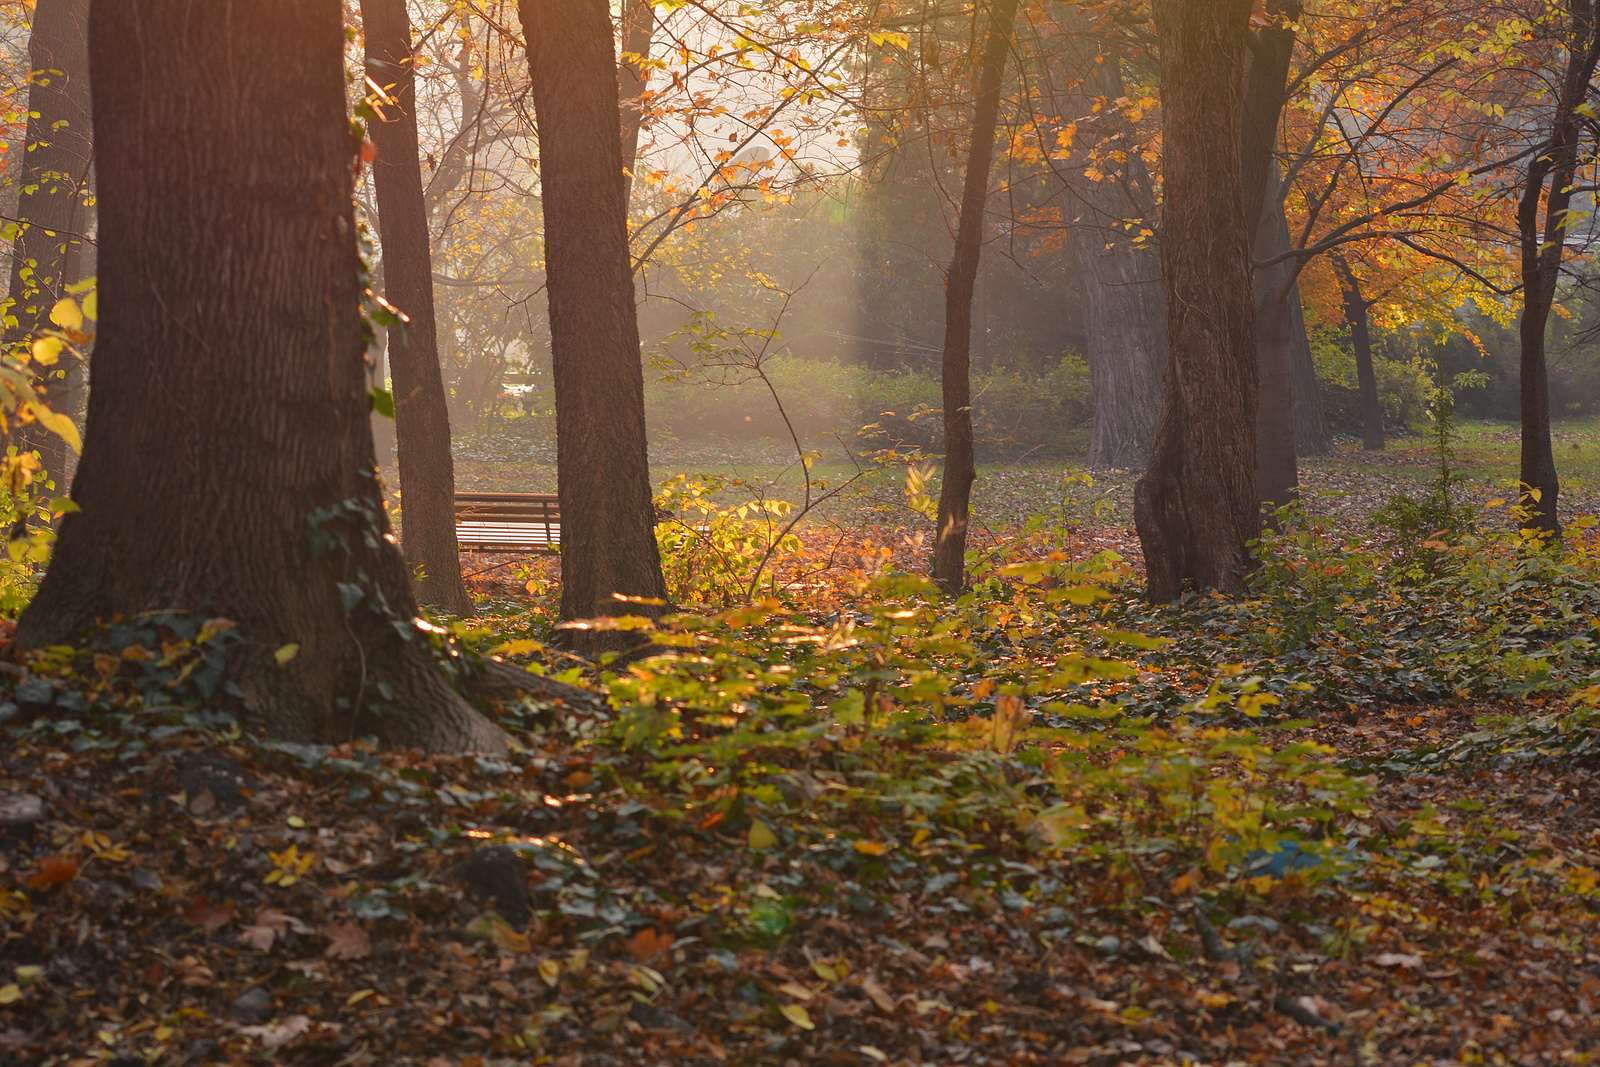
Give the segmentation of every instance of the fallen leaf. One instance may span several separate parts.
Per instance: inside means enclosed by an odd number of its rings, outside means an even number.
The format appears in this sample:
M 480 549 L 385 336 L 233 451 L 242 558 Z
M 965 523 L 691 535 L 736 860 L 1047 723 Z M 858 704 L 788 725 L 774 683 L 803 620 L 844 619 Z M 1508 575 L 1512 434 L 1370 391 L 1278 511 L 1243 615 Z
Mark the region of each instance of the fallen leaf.
M 204 897 L 197 896 L 192 898 L 190 904 L 182 913 L 183 919 L 191 924 L 199 927 L 207 933 L 213 933 L 234 920 L 236 914 L 230 909 L 215 906 Z
M 883 1063 L 887 1063 L 889 1059 L 886 1053 L 874 1046 L 868 1045 L 858 1046 L 858 1051 L 869 1058 L 877 1062 Z
M 1424 962 L 1419 956 L 1408 954 L 1386 952 L 1376 956 L 1372 961 L 1379 967 L 1403 967 L 1413 969 L 1420 969 Z
M 330 941 L 324 952 L 325 957 L 335 959 L 357 960 L 369 957 L 372 951 L 369 937 L 365 929 L 357 923 L 340 923 L 325 927 L 323 933 Z
M 470 938 L 487 941 L 516 954 L 529 954 L 532 950 L 532 941 L 528 935 L 518 931 L 501 915 L 495 910 L 479 916 L 464 927 L 463 932 Z
M 815 1029 L 815 1025 L 812 1021 L 806 1009 L 798 1004 L 785 1004 L 780 1009 L 781 1014 L 790 1022 L 801 1029 L 809 1031 Z
M 897 1005 L 896 1000 L 878 983 L 871 977 L 867 977 L 862 984 L 862 990 L 880 1010 L 887 1014 L 893 1014 Z
M 538 968 L 541 979 L 549 986 L 554 988 L 558 982 L 561 970 L 561 965 L 559 961 L 549 958 L 539 961 Z
M 269 951 L 276 940 L 283 938 L 290 929 L 299 934 L 309 934 L 313 930 L 299 919 L 274 908 L 265 908 L 257 912 L 254 924 L 245 928 L 238 936 L 239 941 L 263 951 Z
M 854 850 L 865 855 L 880 856 L 886 853 L 892 847 L 885 842 L 861 839 L 853 842 Z
M 27 886 L 33 889 L 45 889 L 71 880 L 76 876 L 78 869 L 77 859 L 69 857 L 48 857 L 41 861 L 40 870 L 28 879 Z
M 814 992 L 796 982 L 790 981 L 777 987 L 779 991 L 803 1001 L 809 1001 L 815 996 Z
M 648 962 L 668 950 L 675 939 L 672 934 L 662 934 L 652 926 L 639 931 L 632 937 L 623 942 L 624 947 L 638 962 Z
M 309 1031 L 311 1024 L 309 1017 L 304 1015 L 295 1015 L 277 1025 L 248 1026 L 242 1028 L 237 1032 L 243 1035 L 257 1038 L 265 1049 L 270 1051 L 280 1048 Z
M 754 851 L 763 851 L 771 848 L 778 844 L 778 839 L 773 830 L 760 820 L 752 820 L 748 836 L 749 847 Z
M 21 999 L 22 995 L 20 987 L 16 984 L 7 984 L 0 987 L 0 1005 L 8 1005 Z

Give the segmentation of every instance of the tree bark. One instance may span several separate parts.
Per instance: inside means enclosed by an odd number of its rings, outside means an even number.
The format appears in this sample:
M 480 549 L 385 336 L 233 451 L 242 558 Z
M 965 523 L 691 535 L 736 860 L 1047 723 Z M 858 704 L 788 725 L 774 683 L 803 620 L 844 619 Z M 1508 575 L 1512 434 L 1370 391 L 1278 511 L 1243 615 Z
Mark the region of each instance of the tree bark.
M 626 186 L 618 124 L 619 96 L 611 23 L 605 0 L 520 0 L 537 122 L 557 431 L 558 492 L 562 519 L 562 620 L 624 614 L 660 615 L 663 606 L 619 601 L 617 595 L 665 602 L 667 594 L 655 537 L 644 407 L 643 375 L 626 224 Z M 600 631 L 568 630 L 573 646 L 592 651 L 622 643 Z
M 1356 366 L 1363 431 L 1363 450 L 1380 452 L 1385 446 L 1384 415 L 1376 380 L 1368 315 L 1371 304 L 1363 298 L 1358 280 L 1342 255 L 1334 252 L 1332 259 L 1341 287 L 1346 317 L 1350 327 L 1353 353 Z
M 1297 282 L 1291 286 L 1288 301 L 1291 321 L 1290 328 L 1289 366 L 1295 421 L 1294 434 L 1297 455 L 1302 458 L 1330 454 L 1334 449 L 1332 430 L 1326 416 L 1306 326 L 1300 290 Z
M 1017 0 L 991 0 L 989 23 L 973 114 L 972 129 L 955 245 L 946 283 L 945 326 L 942 360 L 942 392 L 945 456 L 937 516 L 937 535 L 933 566 L 933 579 L 945 593 L 956 596 L 965 586 L 965 555 L 971 487 L 975 477 L 974 446 L 970 404 L 970 353 L 973 297 L 981 251 L 984 213 L 998 117 L 1001 83 L 1015 19 Z
M 623 165 L 625 170 L 625 198 L 631 199 L 639 141 L 645 104 L 643 97 L 648 88 L 650 68 L 645 62 L 649 57 L 655 25 L 654 9 L 651 0 L 624 0 L 625 13 L 620 21 L 623 52 L 641 57 L 638 61 L 621 60 L 617 69 L 620 97 Z
M 1257 258 L 1264 259 L 1275 253 L 1278 240 L 1276 222 L 1281 205 L 1276 154 L 1277 133 L 1295 41 L 1294 21 L 1300 16 L 1300 4 L 1291 0 L 1269 0 L 1265 8 L 1268 22 L 1253 40 L 1252 55 L 1242 103 L 1241 132 L 1241 182 L 1252 247 Z M 1293 323 L 1288 294 L 1280 292 L 1288 266 L 1255 273 L 1259 399 L 1257 411 L 1257 493 L 1262 504 L 1273 509 L 1293 503 L 1298 485 L 1295 433 L 1294 395 L 1289 363 Z
M 1548 320 L 1554 301 L 1566 239 L 1574 223 L 1569 216 L 1583 117 L 1577 110 L 1585 100 L 1600 57 L 1600 37 L 1591 0 L 1569 0 L 1570 26 L 1566 35 L 1567 59 L 1547 141 L 1530 162 L 1517 213 L 1524 305 L 1520 323 L 1521 434 L 1519 504 L 1526 514 L 1522 528 L 1556 538 L 1562 534 L 1558 516 L 1559 480 L 1554 462 L 1550 431 L 1550 408 L 1545 345 Z M 1541 199 L 1545 201 L 1542 234 L 1539 213 Z
M 65 517 L 51 568 L 14 634 L 23 647 L 78 643 L 96 622 L 148 611 L 170 610 L 232 619 L 242 637 L 226 663 L 237 715 L 246 727 L 297 740 L 342 741 L 371 732 L 393 743 L 440 749 L 502 747 L 503 735 L 454 692 L 430 651 L 378 494 L 368 414 L 352 189 L 356 163 L 346 114 L 341 9 L 322 0 L 232 0 L 201 4 L 95 0 L 89 30 L 100 227 L 99 322 L 83 455 L 72 494 L 82 511 Z
M 448 410 L 437 345 L 429 231 L 417 142 L 412 36 L 405 0 L 361 0 L 367 74 L 395 102 L 382 106 L 383 121 L 372 123 L 367 133 L 377 150 L 373 171 L 387 298 L 409 318 L 408 324 L 389 328 L 387 354 L 394 394 L 397 463 L 402 505 L 402 551 L 419 600 L 452 615 L 471 616 L 475 609 L 463 581 L 455 532 L 453 460 Z
M 1246 32 L 1251 0 L 1156 0 L 1154 9 L 1160 47 L 1165 189 L 1161 234 L 1161 264 L 1166 300 L 1169 349 L 1162 412 L 1149 466 L 1135 488 L 1135 520 L 1146 564 L 1149 594 L 1156 601 L 1174 600 L 1188 588 L 1240 589 L 1250 561 L 1246 543 L 1260 528 L 1255 482 L 1255 421 L 1258 387 L 1249 231 L 1241 189 L 1240 108 Z
M 30 81 L 25 146 L 17 184 L 20 190 L 17 211 L 21 229 L 14 244 L 10 279 L 8 323 L 0 340 L 9 349 L 48 327 L 50 311 L 77 276 L 91 209 L 85 205 L 92 154 L 87 44 L 88 0 L 38 0 L 29 40 Z M 83 370 L 70 356 L 51 368 L 41 368 L 35 383 L 54 410 L 73 417 L 79 405 Z M 17 435 L 21 451 L 35 450 L 57 487 L 64 491 L 72 456 L 64 440 L 32 423 Z

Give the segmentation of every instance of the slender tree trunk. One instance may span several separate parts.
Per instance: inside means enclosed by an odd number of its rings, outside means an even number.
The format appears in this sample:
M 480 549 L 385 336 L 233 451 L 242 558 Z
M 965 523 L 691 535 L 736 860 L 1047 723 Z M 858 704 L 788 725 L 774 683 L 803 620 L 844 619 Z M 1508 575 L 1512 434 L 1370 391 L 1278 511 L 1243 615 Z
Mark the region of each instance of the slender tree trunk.
M 1276 150 L 1277 131 L 1295 42 L 1294 22 L 1300 15 L 1300 4 L 1292 0 L 1269 0 L 1265 8 L 1268 21 L 1255 39 L 1242 105 L 1241 130 L 1241 179 L 1245 209 L 1255 258 L 1267 258 L 1276 251 L 1278 240 L 1276 221 L 1281 208 Z M 1290 369 L 1293 320 L 1287 294 L 1280 292 L 1287 267 L 1255 272 L 1259 398 L 1257 413 L 1257 491 L 1262 504 L 1273 509 L 1294 502 L 1298 485 L 1293 384 Z
M 626 184 L 617 121 L 619 101 L 611 23 L 605 0 L 519 0 L 539 131 L 539 154 L 558 443 L 558 492 L 562 517 L 562 620 L 621 614 L 660 615 L 661 605 L 620 602 L 615 595 L 665 601 L 666 592 L 655 535 L 644 409 L 643 375 L 626 224 Z M 598 633 L 572 630 L 574 645 L 593 651 L 622 643 Z
M 384 121 L 372 123 L 367 133 L 377 150 L 373 173 L 383 257 L 383 272 L 387 298 L 408 317 L 409 324 L 389 328 L 387 354 L 394 393 L 397 462 L 402 504 L 402 549 L 419 600 L 454 615 L 470 616 L 475 610 L 462 578 L 454 515 L 454 478 L 449 417 L 437 346 L 430 242 L 417 142 L 412 41 L 406 0 L 360 0 L 368 76 L 395 101 L 382 108 Z
M 980 257 L 975 279 L 973 336 L 974 340 L 974 363 L 979 372 L 986 373 L 992 371 L 992 355 L 990 347 L 989 331 L 988 270 L 980 248 Z
M 1362 422 L 1364 450 L 1379 451 L 1385 448 L 1384 415 L 1376 379 L 1368 315 L 1370 304 L 1363 298 L 1358 280 L 1342 255 L 1334 253 L 1332 259 L 1340 282 L 1346 317 L 1350 327 L 1353 353 L 1356 366 Z
M 622 51 L 640 58 L 636 60 L 621 59 L 617 67 L 619 85 L 621 116 L 622 158 L 625 171 L 625 195 L 631 199 L 643 113 L 646 107 L 643 97 L 648 88 L 650 69 L 646 62 L 649 58 L 655 24 L 652 0 L 624 0 L 625 13 L 620 21 Z
M 1554 462 L 1550 431 L 1550 407 L 1545 345 L 1548 320 L 1554 301 L 1566 239 L 1574 223 L 1569 216 L 1583 120 L 1577 109 L 1585 102 L 1600 54 L 1600 37 L 1591 0 L 1569 0 L 1570 23 L 1566 37 L 1567 60 L 1547 141 L 1530 163 L 1517 214 L 1524 302 L 1520 325 L 1521 448 L 1519 505 L 1527 512 L 1522 527 L 1554 537 L 1562 535 L 1558 515 L 1559 480 Z M 1542 234 L 1539 213 L 1541 198 L 1544 202 Z
M 1308 336 L 1300 291 L 1297 282 L 1291 286 L 1288 301 L 1291 321 L 1290 328 L 1289 370 L 1291 380 L 1295 423 L 1294 432 L 1297 455 L 1302 458 L 1330 454 L 1334 449 L 1332 430 L 1327 420 Z
M 343 741 L 371 731 L 395 743 L 437 748 L 500 747 L 504 738 L 454 691 L 434 661 L 378 495 L 368 414 L 352 192 L 355 162 L 346 113 L 341 8 L 318 0 L 238 0 L 190 5 L 144 0 L 95 0 L 89 31 L 100 227 L 99 323 L 83 456 L 72 494 L 82 511 L 65 518 L 51 568 L 14 634 L 23 647 L 77 643 L 96 621 L 166 609 L 232 619 L 242 637 L 227 659 L 236 712 L 246 726 L 301 740 Z
M 0 344 L 14 346 L 49 326 L 49 313 L 77 275 L 91 210 L 86 206 L 92 151 L 87 46 L 88 0 L 38 0 L 29 40 L 30 79 L 25 147 L 17 184 L 20 190 L 17 211 L 21 228 L 12 250 L 8 319 Z M 36 384 L 54 410 L 73 417 L 81 399 L 82 370 L 75 360 L 64 360 L 52 368 L 41 368 Z M 64 490 L 72 453 L 61 438 L 30 424 L 19 435 L 19 448 L 36 451 L 59 490 Z
M 1017 0 L 991 0 L 989 25 L 974 108 L 971 135 L 957 235 L 946 284 L 945 327 L 942 362 L 942 392 L 945 458 L 938 509 L 933 577 L 943 591 L 954 596 L 965 587 L 965 557 L 971 486 L 975 478 L 974 446 L 970 404 L 970 353 L 973 297 L 981 250 L 984 212 L 998 118 L 1001 84 L 1015 19 Z
M 1290 366 L 1293 324 L 1289 295 L 1281 286 L 1287 274 L 1287 263 L 1254 271 L 1252 280 L 1256 309 L 1256 335 L 1259 384 L 1259 398 L 1256 423 L 1257 491 L 1261 503 L 1272 510 L 1294 502 L 1298 484 L 1294 400 Z M 1279 252 L 1275 216 L 1282 206 L 1276 195 L 1267 196 L 1262 206 L 1264 216 L 1255 231 L 1254 258 L 1265 259 Z
M 1255 483 L 1255 414 L 1258 388 L 1249 232 L 1241 188 L 1240 149 L 1241 86 L 1250 0 L 1155 0 L 1154 9 L 1160 47 L 1165 196 L 1162 215 L 1161 254 L 1169 343 L 1163 407 L 1149 467 L 1135 488 L 1135 519 L 1144 555 L 1151 599 L 1173 600 L 1189 588 L 1239 589 L 1250 561 L 1246 543 L 1260 526 Z

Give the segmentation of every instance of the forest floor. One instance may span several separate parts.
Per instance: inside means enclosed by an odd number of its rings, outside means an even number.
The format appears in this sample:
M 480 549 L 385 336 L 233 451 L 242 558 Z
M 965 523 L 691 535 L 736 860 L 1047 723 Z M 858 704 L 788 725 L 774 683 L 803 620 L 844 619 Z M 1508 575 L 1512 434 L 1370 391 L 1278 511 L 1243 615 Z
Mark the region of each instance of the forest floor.
M 1252 598 L 1199 598 L 1169 609 L 1142 604 L 1124 480 L 1099 478 L 1041 535 L 1017 527 L 1062 485 L 1060 467 L 986 470 L 977 506 L 994 524 L 977 540 L 1025 562 L 992 572 L 970 604 L 932 603 L 893 573 L 920 571 L 927 542 L 897 480 L 885 480 L 883 510 L 805 527 L 802 561 L 830 560 L 781 606 L 703 620 L 667 636 L 704 649 L 701 657 L 574 679 L 611 695 L 600 708 L 521 703 L 493 709 L 516 743 L 504 759 L 261 743 L 219 724 L 181 696 L 205 648 L 166 633 L 142 648 L 25 655 L 0 643 L 0 1061 L 28 1065 L 242 1064 L 616 1067 L 709 1064 L 1578 1064 L 1600 1062 L 1600 803 L 1593 779 L 1600 745 L 1600 578 L 1589 533 L 1576 531 L 1557 558 L 1472 539 L 1405 555 L 1365 521 L 1382 499 L 1431 477 L 1420 440 L 1377 457 L 1345 452 L 1303 468 L 1327 532 L 1280 544 Z M 486 616 L 454 631 L 463 646 L 552 669 L 542 562 L 475 577 Z M 464 487 L 536 491 L 525 466 L 458 458 Z M 1502 445 L 1487 432 L 1460 449 L 1484 497 L 1497 492 Z M 1025 560 L 1054 550 L 1046 571 Z

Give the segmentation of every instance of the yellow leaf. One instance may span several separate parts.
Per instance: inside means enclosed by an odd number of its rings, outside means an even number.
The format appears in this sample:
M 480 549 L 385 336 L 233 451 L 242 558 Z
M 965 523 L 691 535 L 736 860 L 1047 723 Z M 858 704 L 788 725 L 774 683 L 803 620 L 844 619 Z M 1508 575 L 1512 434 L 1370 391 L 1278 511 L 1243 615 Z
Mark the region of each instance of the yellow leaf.
M 31 352 L 33 360 L 41 365 L 48 366 L 54 365 L 59 359 L 60 354 L 66 343 L 59 337 L 46 336 L 36 339 L 31 346 Z
M 19 986 L 15 984 L 7 984 L 0 987 L 0 1005 L 7 1005 L 13 1003 L 21 998 L 22 994 Z
M 346 1001 L 346 1007 L 351 1007 L 368 997 L 374 995 L 375 989 L 367 988 L 359 991 L 349 997 Z
M 858 1051 L 869 1058 L 877 1062 L 883 1063 L 887 1063 L 889 1059 L 887 1055 L 881 1050 L 874 1046 L 868 1045 L 858 1046 Z
M 288 643 L 278 648 L 274 653 L 274 659 L 279 666 L 285 665 L 295 658 L 299 650 L 299 645 L 296 643 Z
M 840 975 L 836 968 L 828 963 L 821 960 L 811 960 L 811 967 L 820 979 L 829 982 L 839 981 Z
M 286 821 L 289 826 L 298 829 L 304 828 L 306 824 L 305 820 L 299 816 L 290 816 Z
M 809 1031 L 816 1028 L 805 1008 L 797 1004 L 785 1004 L 780 1009 L 781 1014 L 790 1022 L 801 1029 Z M 16 987 L 6 987 L 12 989 Z
M 92 320 L 97 319 L 97 291 L 91 291 L 84 299 L 81 306 L 83 317 Z
M 547 985 L 553 988 L 558 983 L 561 970 L 561 965 L 559 961 L 549 958 L 539 961 L 538 969 L 540 976 Z
M 770 827 L 760 820 L 752 820 L 748 836 L 749 847 L 754 851 L 762 851 L 772 848 L 779 843 L 776 835 Z
M 816 995 L 810 990 L 796 982 L 791 981 L 778 986 L 779 991 L 794 997 L 799 1000 L 808 1001 Z
M 83 323 L 83 315 L 76 301 L 68 297 L 63 297 L 54 306 L 50 314 L 50 320 L 58 326 L 70 330 L 79 330 Z
M 885 854 L 891 847 L 888 843 L 868 840 L 857 840 L 852 843 L 855 850 L 866 855 L 877 856 Z
M 81 440 L 78 430 L 70 418 L 50 410 L 42 404 L 30 401 L 27 406 L 38 422 L 51 432 L 65 440 L 75 453 L 81 453 Z

